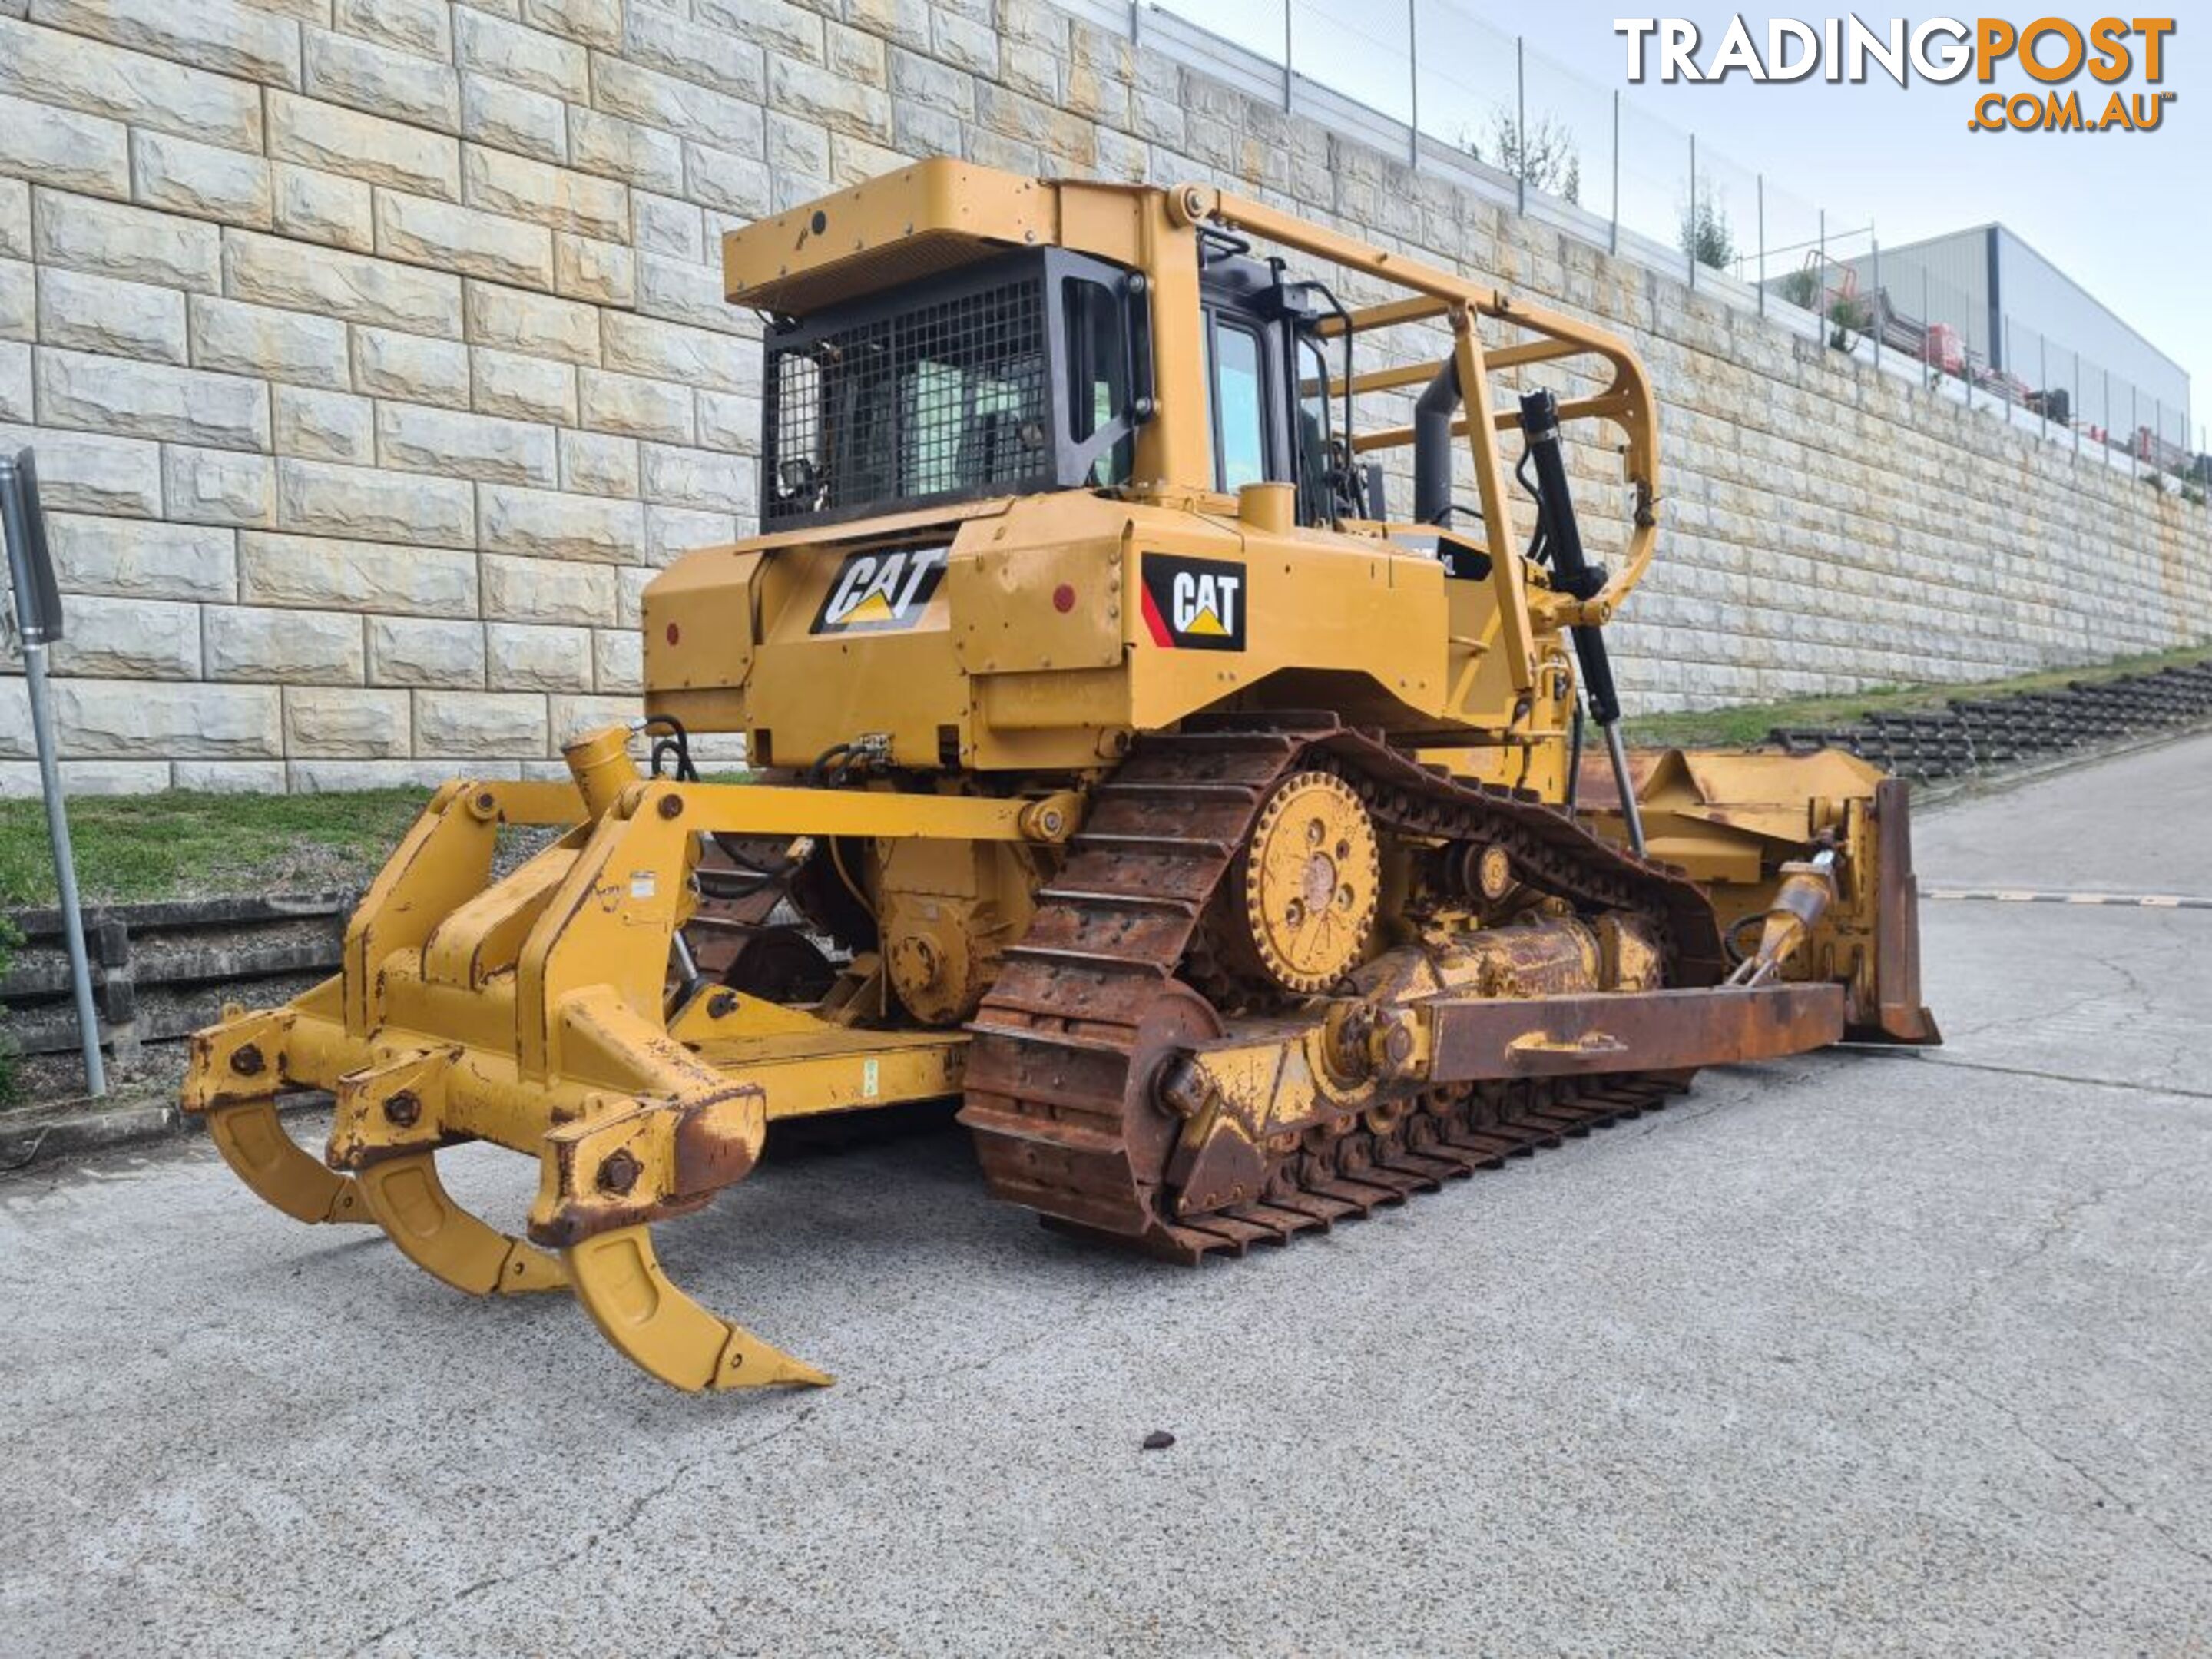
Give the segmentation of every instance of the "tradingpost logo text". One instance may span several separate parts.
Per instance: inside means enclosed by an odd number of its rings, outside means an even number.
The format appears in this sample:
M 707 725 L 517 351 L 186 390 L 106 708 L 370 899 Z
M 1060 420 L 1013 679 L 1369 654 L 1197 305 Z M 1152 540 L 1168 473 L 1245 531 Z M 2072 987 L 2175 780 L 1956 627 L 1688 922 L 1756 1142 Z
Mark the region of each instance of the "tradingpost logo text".
M 1613 32 L 1627 39 L 1629 82 L 1642 85 L 1654 55 L 1662 82 L 1722 81 L 1736 71 L 1758 82 L 1796 82 L 1817 76 L 1831 82 L 1862 83 L 1884 74 L 1903 87 L 1917 78 L 1942 85 L 1973 76 L 1976 85 L 1987 88 L 2008 64 L 2043 89 L 1977 92 L 1966 120 L 1973 131 L 2146 131 L 2159 129 L 2175 92 L 2163 89 L 2174 17 L 2103 17 L 2084 21 L 2046 15 L 2021 23 L 1995 17 L 1899 19 L 1870 24 L 1855 15 L 1813 21 L 1774 17 L 1759 32 L 1738 13 L 1710 50 L 1694 21 L 1678 18 L 1617 18 Z M 2079 83 L 2085 70 L 2093 85 Z

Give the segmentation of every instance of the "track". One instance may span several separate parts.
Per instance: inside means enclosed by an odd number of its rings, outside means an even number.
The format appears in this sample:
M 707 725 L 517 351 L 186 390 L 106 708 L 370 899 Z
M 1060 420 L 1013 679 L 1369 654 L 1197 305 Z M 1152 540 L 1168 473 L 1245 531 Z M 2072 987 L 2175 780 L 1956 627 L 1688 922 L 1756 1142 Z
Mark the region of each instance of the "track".
M 1177 975 L 1211 979 L 1204 921 L 1272 787 L 1295 769 L 1325 767 L 1350 782 L 1381 829 L 1403 837 L 1449 842 L 1478 839 L 1504 845 L 1524 883 L 1588 909 L 1632 909 L 1650 916 L 1670 945 L 1669 982 L 1687 987 L 1717 982 L 1725 967 L 1710 905 L 1686 877 L 1600 842 L 1541 802 L 1451 780 L 1325 716 L 1283 716 L 1276 723 L 1146 736 L 1097 794 L 1090 817 L 1022 942 L 1012 949 L 973 1024 L 963 1113 L 995 1194 L 1042 1212 L 1050 1222 L 1189 1261 L 1324 1226 L 1656 1106 L 1687 1083 L 1684 1074 L 1476 1085 L 1354 1115 L 1276 1146 L 1266 1189 L 1255 1200 L 1197 1216 L 1172 1212 L 1169 1160 L 1181 1123 L 1151 1099 L 1156 1070 L 1177 1048 L 1220 1033 L 1215 1006 Z

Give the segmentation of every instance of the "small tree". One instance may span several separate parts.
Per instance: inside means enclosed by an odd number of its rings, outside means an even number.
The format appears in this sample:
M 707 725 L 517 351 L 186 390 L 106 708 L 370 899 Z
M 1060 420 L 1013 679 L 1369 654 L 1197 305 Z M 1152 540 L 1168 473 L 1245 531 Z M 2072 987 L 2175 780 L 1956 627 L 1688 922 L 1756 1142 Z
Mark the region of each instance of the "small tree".
M 1871 331 L 1873 319 L 1872 305 L 1868 299 L 1839 295 L 1829 306 L 1828 318 L 1833 326 L 1829 343 L 1833 349 L 1848 353 L 1855 349 L 1857 337 Z
M 1816 307 L 1820 293 L 1820 283 L 1814 272 L 1807 269 L 1799 269 L 1787 273 L 1780 281 L 1779 291 L 1785 301 L 1804 310 L 1812 311 Z
M 1501 108 L 1495 111 L 1487 140 L 1471 125 L 1462 126 L 1459 144 L 1479 161 L 1484 161 L 1536 189 L 1573 204 L 1579 204 L 1580 180 L 1579 153 L 1570 128 L 1549 116 L 1540 117 L 1523 133 L 1512 112 Z
M 1696 262 L 1716 270 L 1725 270 L 1735 261 L 1736 251 L 1732 226 L 1724 208 L 1708 189 L 1699 191 L 1695 198 L 1681 210 L 1679 246 Z

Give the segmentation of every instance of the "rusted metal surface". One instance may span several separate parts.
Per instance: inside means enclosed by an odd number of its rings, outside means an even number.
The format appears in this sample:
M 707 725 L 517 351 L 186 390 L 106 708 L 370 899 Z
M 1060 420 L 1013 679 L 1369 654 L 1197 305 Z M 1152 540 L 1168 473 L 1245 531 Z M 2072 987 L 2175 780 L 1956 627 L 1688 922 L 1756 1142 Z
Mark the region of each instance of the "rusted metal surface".
M 1432 1026 L 1431 1079 L 1438 1083 L 1541 1076 L 1583 1076 L 1624 1071 L 1682 1071 L 1803 1052 L 1834 1042 L 1844 1036 L 1844 988 L 1832 984 L 1784 984 L 1748 989 L 1671 990 L 1500 1000 L 1448 998 L 1425 1006 Z
M 1537 1143 L 1651 1103 L 1674 1079 L 1612 1078 L 1614 1102 L 1570 1109 L 1571 1085 L 1544 1082 L 1525 1097 L 1492 1098 L 1466 1089 L 1431 1091 L 1388 1124 L 1355 1114 L 1296 1134 L 1235 1145 L 1218 1137 L 1175 1161 L 1182 1120 L 1158 1097 L 1164 1068 L 1179 1051 L 1218 1033 L 1205 1001 L 1173 975 L 1205 963 L 1202 923 L 1272 789 L 1292 771 L 1324 765 L 1346 781 L 1379 826 L 1399 836 L 1504 848 L 1522 884 L 1589 909 L 1626 911 L 1650 919 L 1679 985 L 1711 986 L 1725 972 L 1717 927 L 1703 894 L 1680 873 L 1603 843 L 1535 800 L 1455 782 L 1322 715 L 1285 715 L 1273 722 L 1143 737 L 1104 790 L 975 1021 L 963 1113 L 995 1194 L 1039 1211 L 1053 1224 L 1116 1238 L 1182 1261 L 1286 1237 L 1420 1191 Z
M 717 1102 L 713 1109 L 688 1109 L 678 1118 L 672 1133 L 672 1172 L 674 1192 L 684 1196 L 709 1194 L 746 1177 L 756 1165 L 760 1143 L 749 1131 L 755 1113 L 766 1119 L 765 1093 L 756 1088 L 743 1088 L 737 1091 L 748 1098 L 748 1109 L 734 1117 Z
M 1877 784 L 1875 799 L 1879 884 L 1877 896 L 1876 966 L 1879 1017 L 1876 1030 L 1852 1029 L 1854 1039 L 1923 1045 L 1941 1043 L 1941 1032 L 1923 1002 L 1921 979 L 1917 884 L 1911 861 L 1909 783 L 1893 777 Z

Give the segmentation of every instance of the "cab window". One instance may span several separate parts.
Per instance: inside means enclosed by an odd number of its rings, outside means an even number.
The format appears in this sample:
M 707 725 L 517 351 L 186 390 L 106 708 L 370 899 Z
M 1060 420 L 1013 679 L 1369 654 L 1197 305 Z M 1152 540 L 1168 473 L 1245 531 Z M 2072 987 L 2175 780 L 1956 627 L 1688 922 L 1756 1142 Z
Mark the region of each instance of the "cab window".
M 1329 522 L 1331 516 L 1328 477 L 1329 428 L 1328 367 L 1320 343 L 1310 337 L 1298 340 L 1297 359 L 1302 371 L 1299 387 L 1297 430 L 1298 457 L 1297 477 L 1300 486 L 1300 522 L 1310 525 Z
M 1064 289 L 1071 398 L 1070 436 L 1080 444 L 1120 417 L 1128 401 L 1128 352 L 1124 302 L 1109 288 L 1091 280 L 1070 278 Z M 1088 481 L 1094 485 L 1107 486 L 1126 483 L 1133 468 L 1133 439 L 1125 435 L 1093 462 Z
M 1221 319 L 1212 330 L 1217 488 L 1231 494 L 1247 483 L 1264 481 L 1267 476 L 1265 416 L 1267 403 L 1262 344 L 1257 330 Z

